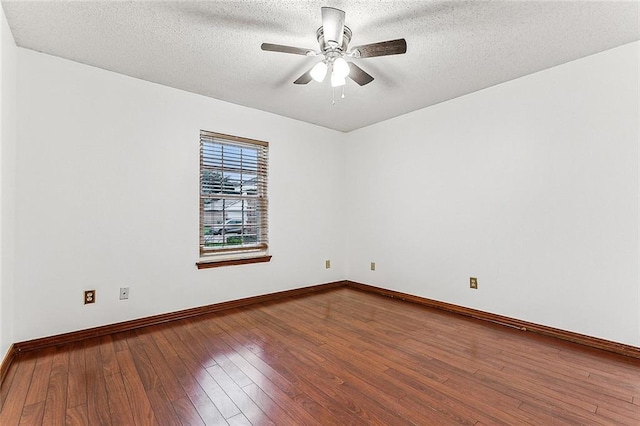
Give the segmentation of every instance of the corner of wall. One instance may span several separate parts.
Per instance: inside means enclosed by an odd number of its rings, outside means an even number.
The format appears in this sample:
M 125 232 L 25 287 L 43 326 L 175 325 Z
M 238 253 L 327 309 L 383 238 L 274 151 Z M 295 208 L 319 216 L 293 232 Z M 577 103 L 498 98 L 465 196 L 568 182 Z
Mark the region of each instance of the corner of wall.
M 640 255 L 640 147 L 638 150 L 638 161 L 636 170 L 638 175 L 638 220 L 637 225 L 638 237 L 637 241 L 638 245 L 638 252 Z M 638 331 L 637 342 L 640 342 L 640 273 L 639 271 L 637 284 L 638 290 L 638 325 L 637 329 Z M 640 76 L 640 41 L 635 43 L 636 47 L 636 59 L 635 63 L 637 68 L 636 71 L 636 75 Z M 636 104 L 637 109 L 636 114 L 637 118 L 640 114 L 640 81 L 636 80 L 636 89 L 638 93 L 638 101 Z M 640 146 L 640 121 L 636 121 L 637 146 Z
M 0 360 L 7 353 L 13 342 L 14 335 L 13 331 L 14 317 L 13 313 L 14 253 L 15 213 L 15 178 L 16 128 L 17 49 L 2 7 L 0 7 L 0 153 L 0 209 L 3 213 L 0 217 Z

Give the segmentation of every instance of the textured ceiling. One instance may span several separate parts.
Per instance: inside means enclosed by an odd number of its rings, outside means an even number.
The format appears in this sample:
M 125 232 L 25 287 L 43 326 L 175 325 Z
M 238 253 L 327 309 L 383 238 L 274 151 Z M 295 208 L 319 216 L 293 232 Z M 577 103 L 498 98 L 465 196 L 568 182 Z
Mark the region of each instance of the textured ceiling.
M 203 1 L 153 2 L 92 1 L 2 2 L 11 29 L 18 46 L 61 57 L 146 80 L 343 131 L 349 131 L 541 70 L 640 39 L 640 2 L 632 1 L 325 1 Z M 346 24 L 353 32 L 351 46 L 405 37 L 408 47 L 406 54 L 353 60 L 376 79 L 363 88 L 348 79 L 344 98 L 332 105 L 332 90 L 328 81 L 300 86 L 291 83 L 316 62 L 317 58 L 261 51 L 260 44 L 266 42 L 317 49 L 315 33 L 321 22 L 320 6 L 332 6 L 346 11 Z

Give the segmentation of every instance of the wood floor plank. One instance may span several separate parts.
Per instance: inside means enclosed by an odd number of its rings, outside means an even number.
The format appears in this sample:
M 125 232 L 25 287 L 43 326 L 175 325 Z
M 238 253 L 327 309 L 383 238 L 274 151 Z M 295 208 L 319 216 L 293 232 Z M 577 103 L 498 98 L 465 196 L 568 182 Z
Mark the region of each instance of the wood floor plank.
M 486 399 L 491 401 L 492 406 L 505 412 L 515 412 L 522 401 L 512 395 L 499 392 L 484 384 L 473 375 L 468 375 L 461 377 L 453 375 L 442 384 L 445 386 L 465 393 L 468 395 L 481 395 Z M 525 418 L 523 421 L 527 422 L 532 419 Z
M 219 385 L 209 374 L 202 373 L 197 375 L 196 379 L 198 383 L 214 404 L 218 410 L 223 416 L 226 419 L 230 418 L 240 413 L 240 410 Z
M 202 339 L 202 335 L 197 329 L 192 320 L 185 320 L 179 334 L 179 339 L 183 342 L 184 346 L 189 354 L 189 358 L 201 365 L 205 369 L 216 364 L 215 358 L 215 354 L 211 352 L 208 345 Z M 186 352 L 180 352 L 183 354 Z
M 96 339 L 85 340 L 85 351 L 87 394 L 87 417 L 90 424 L 105 425 L 111 425 L 110 409 L 107 394 L 106 385 L 100 350 L 100 342 Z
M 47 393 L 47 397 L 45 403 L 43 419 L 43 424 L 57 425 L 58 424 L 64 424 L 66 418 L 68 378 L 67 374 L 61 373 L 63 361 L 59 361 L 55 370 L 52 366 L 52 372 L 49 383 Z M 53 365 L 56 365 L 56 361 L 54 361 Z
M 640 410 L 636 404 L 617 401 L 614 403 L 610 403 L 611 400 L 599 399 L 600 404 L 596 410 L 596 413 L 614 419 L 619 416 L 631 419 L 640 425 Z M 609 414 L 602 414 L 604 413 L 611 413 Z
M 538 407 L 543 413 L 547 412 L 556 413 L 560 418 L 581 419 L 586 419 L 588 424 L 598 424 L 598 416 L 595 416 L 595 409 L 591 412 L 591 405 L 586 408 L 580 407 L 581 403 L 576 404 L 577 400 L 573 400 L 570 394 L 563 395 L 553 389 L 553 382 L 543 385 L 538 381 L 520 377 L 508 372 L 489 372 L 477 371 L 476 376 L 483 378 L 486 384 L 495 379 L 500 383 L 508 385 L 508 391 L 523 401 L 519 408 L 531 413 L 532 407 Z
M 129 345 L 130 351 L 136 370 L 145 390 L 150 390 L 156 387 L 160 386 L 160 380 L 154 369 L 152 364 L 147 355 L 142 345 Z
M 184 345 L 178 349 L 179 355 L 187 367 L 192 373 L 205 368 L 205 365 L 215 365 L 215 363 L 202 345 L 195 343 L 200 340 L 191 334 L 192 330 L 191 325 L 186 325 L 181 331 L 179 338 L 183 339 Z M 215 405 L 218 411 L 227 419 L 240 413 L 239 409 L 222 389 L 209 374 L 204 373 L 202 374 L 194 374 L 196 380 Z
M 197 381 L 185 366 L 182 360 L 177 356 L 170 360 L 169 364 L 176 375 L 189 399 L 194 406 L 199 415 L 206 424 L 224 424 L 224 417 Z
M 77 342 L 69 345 L 69 360 L 68 379 L 67 402 L 67 408 L 71 408 L 80 405 L 86 406 L 87 402 L 87 391 L 86 368 L 84 346 L 81 342 Z
M 109 404 L 112 423 L 118 425 L 131 425 L 135 423 L 132 415 L 128 397 L 121 373 L 119 373 L 109 374 L 105 376 L 106 387 Z
M 526 420 L 514 410 L 505 411 L 500 409 L 494 402 L 488 404 L 481 400 L 475 400 L 470 404 L 468 398 L 469 394 L 464 389 L 453 388 L 438 382 L 434 382 L 418 374 L 407 375 L 395 369 L 391 369 L 386 373 L 393 376 L 398 380 L 408 384 L 419 393 L 419 397 L 415 392 L 408 394 L 405 399 L 416 404 L 427 402 L 435 410 L 448 417 L 450 421 L 458 422 L 462 421 L 474 423 L 479 422 L 490 424 L 521 424 Z
M 0 385 L 0 411 L 2 411 L 6 399 L 12 384 L 17 368 L 18 362 L 12 362 L 8 370 L 4 379 Z
M 68 408 L 66 412 L 66 426 L 85 426 L 89 425 L 88 414 L 88 409 L 86 404 L 84 405 L 78 405 Z
M 128 341 L 127 342 L 128 335 L 125 333 L 118 333 L 111 336 L 112 338 L 113 348 L 116 353 L 122 351 L 129 350 Z
M 320 422 L 313 414 L 313 408 L 304 402 L 309 400 L 302 393 L 283 378 L 276 371 L 263 371 L 259 368 L 253 365 L 248 359 L 255 360 L 255 355 L 233 340 L 231 336 L 223 335 L 221 338 L 228 344 L 236 349 L 236 353 L 231 355 L 230 359 L 260 388 L 261 392 L 272 397 L 277 404 L 281 406 L 293 420 L 293 424 L 320 424 Z
M 116 352 L 116 356 L 122 376 L 123 383 L 133 419 L 135 424 L 153 424 L 156 420 L 150 403 L 146 394 L 144 386 L 137 372 L 131 353 L 127 348 Z
M 163 331 L 168 328 L 171 328 L 172 324 L 162 324 L 149 334 L 160 351 L 165 359 L 170 359 L 178 356 L 172 345 L 166 337 Z
M 31 355 L 14 361 L 16 370 L 15 375 L 0 414 L 0 425 L 14 425 L 19 424 L 29 388 L 31 382 L 36 363 L 35 355 Z
M 571 424 L 640 425 L 640 361 L 550 338 L 503 327 L 350 288 L 336 288 L 329 291 L 266 302 L 50 348 L 17 355 L 0 389 L 0 425 L 114 425 L 322 425 L 326 424 L 379 425 L 466 424 L 470 425 Z
M 178 417 L 183 425 L 192 425 L 194 426 L 205 425 L 207 424 L 203 421 L 195 407 L 189 398 L 185 397 L 172 402 L 173 407 Z
M 142 345 L 152 367 L 156 374 L 167 397 L 172 401 L 185 397 L 186 395 L 180 384 L 171 370 L 162 354 L 156 345 L 153 339 L 150 335 L 149 331 L 137 331 L 136 333 L 139 339 L 143 344 Z
M 609 407 L 598 407 L 596 413 L 598 416 L 602 416 L 602 422 L 605 423 L 609 423 L 609 422 L 621 425 L 637 426 L 640 422 L 640 414 L 638 409 L 632 411 L 630 410 L 622 414 L 619 410 L 613 410 Z
M 102 336 L 98 338 L 100 343 L 99 347 L 101 359 L 101 363 L 103 368 L 103 374 L 106 376 L 114 374 L 120 373 L 119 367 L 115 355 L 115 349 L 113 343 L 112 336 L 108 335 L 106 336 Z
M 603 418 L 588 418 L 581 415 L 582 413 L 574 412 L 562 409 L 549 402 L 543 401 L 524 401 L 519 408 L 524 411 L 534 415 L 543 422 L 547 424 L 566 424 L 589 425 L 593 425 L 602 424 Z
M 181 340 L 175 329 L 167 328 L 162 330 L 170 340 L 176 343 L 176 348 L 175 355 L 171 356 L 171 352 L 167 353 L 167 363 L 171 369 L 187 395 L 206 424 L 221 424 L 225 423 L 224 417 L 193 375 L 202 374 L 201 365 L 194 360 L 184 344 L 180 344 Z
M 58 375 L 68 375 L 70 352 L 70 346 L 68 345 L 56 347 L 52 361 L 51 372 L 51 376 Z
M 23 409 L 19 424 L 23 425 L 39 425 L 44 424 L 43 419 L 44 415 L 45 401 L 41 401 L 30 405 L 25 405 Z
M 209 337 L 207 347 L 211 357 L 215 363 L 223 369 L 227 375 L 229 375 L 239 387 L 243 387 L 252 383 L 251 379 L 246 375 L 227 357 L 226 353 L 232 350 L 217 339 L 210 339 Z M 200 321 L 192 323 L 199 330 L 202 336 L 211 336 L 211 333 L 219 334 L 223 332 L 219 327 L 211 328 L 208 326 L 213 323 L 210 321 Z
M 564 377 L 568 380 L 574 380 L 580 382 L 584 382 L 589 376 L 590 370 L 579 364 L 566 363 L 559 360 L 557 354 L 550 355 L 546 354 L 540 354 L 528 351 L 518 352 L 504 350 L 496 356 L 504 363 L 505 367 L 516 368 L 523 365 L 533 370 L 541 370 L 555 376 L 560 376 Z M 549 361 L 555 360 L 554 363 Z
M 634 397 L 640 396 L 640 382 L 635 382 L 632 380 L 626 380 L 618 378 L 607 377 L 601 374 L 591 373 L 586 381 L 592 385 L 597 385 L 598 387 L 605 388 L 612 393 L 614 393 L 621 399 L 632 401 Z
M 41 379 L 32 381 L 27 394 L 25 404 L 27 406 L 33 405 L 46 400 L 47 391 L 51 374 L 52 363 L 55 352 L 55 348 L 48 348 L 43 350 L 41 354 L 36 361 L 34 372 L 34 376 Z
M 289 416 L 287 412 L 259 387 L 254 383 L 244 386 L 243 390 L 266 415 L 268 419 L 277 425 L 290 424 L 295 424 L 294 420 Z
M 594 401 L 586 401 L 577 397 L 575 393 L 576 387 L 571 381 L 565 380 L 561 377 L 550 375 L 543 371 L 537 370 L 532 370 L 525 366 L 521 366 L 518 370 L 511 368 L 506 368 L 498 374 L 504 374 L 504 377 L 517 376 L 512 379 L 511 383 L 519 383 L 524 387 L 525 383 L 545 383 L 547 386 L 530 386 L 529 390 L 536 393 L 539 398 L 545 397 L 549 399 L 568 404 L 589 412 L 595 412 L 597 407 Z M 566 389 L 562 392 L 554 389 Z M 520 378 L 524 376 L 526 381 Z
M 155 413 L 156 424 L 163 426 L 174 426 L 182 425 L 171 402 L 161 386 L 159 386 L 147 391 L 147 395 Z
M 252 424 L 246 416 L 245 416 L 241 413 L 239 413 L 239 414 L 229 419 L 228 420 L 228 424 L 231 426 L 251 426 Z
M 558 360 L 562 360 L 564 364 L 576 366 L 585 369 L 590 372 L 596 372 L 606 373 L 623 377 L 635 376 L 637 365 L 637 359 L 629 357 L 622 357 L 616 354 L 587 348 L 574 344 L 565 343 L 564 347 L 558 354 Z M 545 343 L 549 340 L 550 339 L 545 339 Z
M 218 364 L 207 368 L 207 371 L 229 397 L 244 416 L 253 424 L 273 425 L 274 424 L 268 417 L 234 381 Z

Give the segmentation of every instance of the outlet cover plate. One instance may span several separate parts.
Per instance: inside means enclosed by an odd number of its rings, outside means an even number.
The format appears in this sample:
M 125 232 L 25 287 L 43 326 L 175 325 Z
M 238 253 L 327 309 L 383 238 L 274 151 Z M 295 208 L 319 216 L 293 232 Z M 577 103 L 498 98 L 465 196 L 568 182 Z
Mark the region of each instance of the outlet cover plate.
M 90 304 L 95 303 L 96 295 L 96 291 L 94 290 L 88 290 L 84 291 L 84 304 Z
M 473 289 L 478 289 L 478 285 L 477 278 L 474 277 L 470 277 L 470 288 Z

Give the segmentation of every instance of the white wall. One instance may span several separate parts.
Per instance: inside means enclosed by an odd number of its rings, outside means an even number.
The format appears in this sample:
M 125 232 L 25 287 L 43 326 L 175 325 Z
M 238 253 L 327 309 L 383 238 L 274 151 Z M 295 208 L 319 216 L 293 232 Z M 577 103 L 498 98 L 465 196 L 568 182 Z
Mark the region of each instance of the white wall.
M 21 341 L 170 311 L 345 279 L 344 257 L 344 134 L 278 116 L 180 91 L 23 49 L 18 49 L 18 105 L 17 198 L 15 318 L 15 341 Z M 195 264 L 198 257 L 198 178 L 200 129 L 270 141 L 269 193 L 271 263 L 197 270 Z M 84 289 L 97 289 L 97 301 L 93 306 L 81 304 Z M 121 285 L 131 287 L 129 301 L 117 300 Z M 325 259 L 332 260 L 332 269 L 325 270 Z
M 348 279 L 624 343 L 640 346 L 640 307 L 638 262 L 639 180 L 639 41 L 544 71 L 350 133 L 347 154 L 349 207 Z M 470 275 L 479 278 L 479 290 L 469 290 Z M 376 261 L 377 271 L 369 271 L 369 262 Z M 430 90 L 427 82 L 418 90 Z
M 14 201 L 15 193 L 15 157 L 16 135 L 16 90 L 17 50 L 2 8 L 0 7 L 0 154 L 0 360 L 4 358 L 10 345 L 14 342 L 13 327 L 14 322 L 13 313 L 13 276 L 15 215 Z

